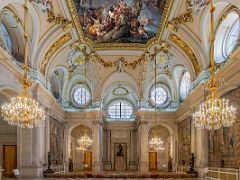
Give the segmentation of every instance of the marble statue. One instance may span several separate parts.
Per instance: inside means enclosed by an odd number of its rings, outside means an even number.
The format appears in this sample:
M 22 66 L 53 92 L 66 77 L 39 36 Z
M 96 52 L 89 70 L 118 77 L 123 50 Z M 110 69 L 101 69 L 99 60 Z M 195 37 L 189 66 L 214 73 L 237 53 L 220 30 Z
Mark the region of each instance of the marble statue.
M 124 156 L 123 152 L 123 148 L 121 144 L 120 143 L 117 147 L 117 155 L 115 156 Z

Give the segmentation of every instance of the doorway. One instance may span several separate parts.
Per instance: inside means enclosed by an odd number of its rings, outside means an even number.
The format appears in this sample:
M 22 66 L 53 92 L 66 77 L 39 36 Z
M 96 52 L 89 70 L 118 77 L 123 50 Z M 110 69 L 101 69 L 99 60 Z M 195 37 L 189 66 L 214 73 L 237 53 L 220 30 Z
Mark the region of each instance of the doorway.
M 3 162 L 4 176 L 9 177 L 14 177 L 13 169 L 16 169 L 17 167 L 17 146 L 15 145 L 3 145 Z
M 157 152 L 149 152 L 149 170 L 157 170 Z
M 87 150 L 84 154 L 84 170 L 92 170 L 92 152 L 88 151 Z

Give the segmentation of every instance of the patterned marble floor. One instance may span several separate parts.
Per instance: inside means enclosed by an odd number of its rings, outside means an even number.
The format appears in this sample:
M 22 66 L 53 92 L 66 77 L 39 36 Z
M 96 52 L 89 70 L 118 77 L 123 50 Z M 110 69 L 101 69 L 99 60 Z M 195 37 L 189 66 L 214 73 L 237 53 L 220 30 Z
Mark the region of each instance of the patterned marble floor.
M 18 180 L 85 180 L 82 178 L 78 178 L 74 179 L 70 178 L 65 179 L 61 178 L 56 179 L 54 178 L 18 178 Z M 142 178 L 124 178 L 126 179 L 118 178 L 109 178 L 111 179 L 106 178 L 102 178 L 99 180 L 143 180 Z M 159 180 L 164 180 L 164 178 L 144 178 L 144 180 L 154 180 L 158 179 Z M 186 180 L 204 180 L 204 178 L 189 178 Z M 3 178 L 3 180 L 15 180 L 15 178 Z M 86 178 L 89 180 L 96 180 L 100 178 L 98 178 Z M 175 180 L 172 178 L 168 178 L 168 180 Z M 184 179 L 176 178 L 178 179 L 174 179 L 177 180 L 182 180 Z
M 70 178 L 65 179 L 61 178 L 56 179 L 54 178 L 21 178 L 17 180 L 85 180 L 82 178 L 78 178 L 74 179 Z M 126 179 L 118 178 L 109 178 L 111 179 L 105 178 L 101 178 L 100 180 L 143 180 L 142 178 L 124 178 Z M 158 179 L 159 180 L 164 180 L 164 178 L 144 178 L 144 180 L 154 180 Z M 186 180 L 205 180 L 202 178 L 189 178 Z M 99 179 L 100 178 L 86 178 L 89 180 L 97 180 L 97 179 L 99 180 Z M 3 180 L 14 180 L 15 178 L 12 179 L 8 178 L 3 178 Z M 168 180 L 175 180 L 172 178 L 168 178 Z M 184 179 L 176 178 L 178 179 L 174 179 L 177 180 L 182 180 Z

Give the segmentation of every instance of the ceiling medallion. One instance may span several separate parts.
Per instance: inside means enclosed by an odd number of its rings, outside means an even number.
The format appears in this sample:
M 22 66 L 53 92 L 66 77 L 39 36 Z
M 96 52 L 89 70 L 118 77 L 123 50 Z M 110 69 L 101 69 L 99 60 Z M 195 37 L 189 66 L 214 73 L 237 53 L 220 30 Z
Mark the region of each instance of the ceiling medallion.
M 172 6 L 173 0 L 163 0 L 156 3 L 140 0 L 124 0 L 120 1 L 114 0 L 109 2 L 96 0 L 90 1 L 83 1 L 79 2 L 75 0 L 67 0 L 67 2 L 73 21 L 78 33 L 80 42 L 85 43 L 96 50 L 107 50 L 111 49 L 120 50 L 145 50 L 153 45 L 153 44 L 160 43 L 162 34 L 167 22 L 168 17 Z
M 113 90 L 113 95 L 116 96 L 127 96 L 129 93 L 129 91 L 125 88 L 121 86 L 118 87 Z

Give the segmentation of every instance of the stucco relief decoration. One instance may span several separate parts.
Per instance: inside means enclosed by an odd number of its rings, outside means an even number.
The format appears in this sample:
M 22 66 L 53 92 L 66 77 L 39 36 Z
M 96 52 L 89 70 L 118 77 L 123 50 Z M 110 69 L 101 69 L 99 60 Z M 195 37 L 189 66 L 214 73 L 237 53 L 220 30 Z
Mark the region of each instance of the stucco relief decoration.
M 207 0 L 187 0 L 187 8 L 192 10 L 192 12 L 196 15 L 209 4 L 209 1 Z
M 118 87 L 113 90 L 113 95 L 116 96 L 127 96 L 129 93 L 129 91 L 125 88 L 121 86 Z
M 49 61 L 50 59 L 57 50 L 61 47 L 67 42 L 72 39 L 72 37 L 70 33 L 68 33 L 64 35 L 53 44 L 48 50 L 45 55 L 43 60 L 42 61 L 40 68 L 40 70 L 44 75 Z
M 156 54 L 157 64 L 157 69 L 159 73 L 163 73 L 167 75 L 171 78 L 172 78 L 172 74 L 173 62 L 170 58 L 171 56 L 168 52 L 164 51 L 161 51 Z
M 186 42 L 181 39 L 181 38 L 174 34 L 171 34 L 170 37 L 170 39 L 184 51 L 191 61 L 195 70 L 196 75 L 200 73 L 201 71 L 201 67 L 199 63 L 198 62 L 197 58 L 195 54 L 192 50 L 187 44 Z

